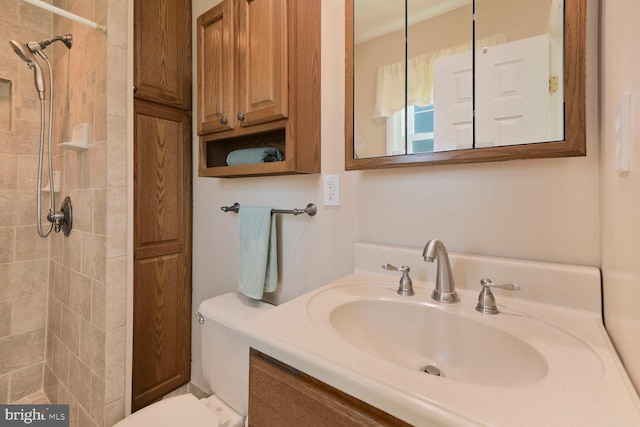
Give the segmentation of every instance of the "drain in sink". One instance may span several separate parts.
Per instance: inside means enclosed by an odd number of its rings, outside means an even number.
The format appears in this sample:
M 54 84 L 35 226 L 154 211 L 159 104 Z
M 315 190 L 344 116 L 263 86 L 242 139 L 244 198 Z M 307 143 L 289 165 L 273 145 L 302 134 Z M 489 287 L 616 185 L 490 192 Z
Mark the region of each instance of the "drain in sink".
M 428 365 L 422 368 L 421 367 L 421 371 L 425 372 L 431 375 L 440 376 L 442 376 L 442 372 L 441 371 L 438 367 L 432 365 Z

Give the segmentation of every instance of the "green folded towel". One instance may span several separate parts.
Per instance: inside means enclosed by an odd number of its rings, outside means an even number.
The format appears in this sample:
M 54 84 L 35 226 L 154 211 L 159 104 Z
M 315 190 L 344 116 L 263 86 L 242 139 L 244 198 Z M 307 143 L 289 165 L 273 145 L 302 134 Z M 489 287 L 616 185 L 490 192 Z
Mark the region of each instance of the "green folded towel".
M 251 148 L 232 151 L 232 152 L 228 154 L 226 161 L 229 166 L 253 164 L 268 162 L 274 162 L 281 161 L 285 158 L 279 149 L 272 147 L 260 147 L 258 148 Z
M 276 290 L 278 278 L 277 271 L 277 247 L 276 218 L 271 213 L 272 208 L 264 207 L 242 206 L 239 211 L 239 237 L 240 241 L 239 272 L 239 291 L 250 298 L 261 300 L 264 292 L 272 292 Z

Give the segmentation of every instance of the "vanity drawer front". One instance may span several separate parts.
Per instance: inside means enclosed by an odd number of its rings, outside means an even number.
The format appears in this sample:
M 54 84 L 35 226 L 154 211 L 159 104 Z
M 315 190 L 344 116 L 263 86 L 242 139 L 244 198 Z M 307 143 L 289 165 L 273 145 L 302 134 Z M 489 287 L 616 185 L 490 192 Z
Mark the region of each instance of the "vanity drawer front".
M 251 349 L 249 389 L 249 425 L 253 427 L 273 426 L 410 426 L 402 421 L 378 409 L 266 355 Z

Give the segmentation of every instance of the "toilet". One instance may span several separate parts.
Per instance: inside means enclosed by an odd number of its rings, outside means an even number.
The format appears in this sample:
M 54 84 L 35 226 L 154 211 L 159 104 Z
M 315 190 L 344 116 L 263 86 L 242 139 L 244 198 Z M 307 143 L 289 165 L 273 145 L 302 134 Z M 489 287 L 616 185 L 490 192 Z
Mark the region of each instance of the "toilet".
M 204 427 L 239 427 L 244 425 L 248 409 L 248 389 L 249 347 L 235 336 L 234 330 L 240 323 L 273 307 L 268 303 L 257 301 L 236 293 L 228 293 L 202 302 L 196 312 L 201 324 L 202 367 L 203 373 L 214 395 L 199 400 L 191 394 L 180 395 L 159 401 L 140 410 L 116 424 L 115 427 L 173 427 L 177 426 Z

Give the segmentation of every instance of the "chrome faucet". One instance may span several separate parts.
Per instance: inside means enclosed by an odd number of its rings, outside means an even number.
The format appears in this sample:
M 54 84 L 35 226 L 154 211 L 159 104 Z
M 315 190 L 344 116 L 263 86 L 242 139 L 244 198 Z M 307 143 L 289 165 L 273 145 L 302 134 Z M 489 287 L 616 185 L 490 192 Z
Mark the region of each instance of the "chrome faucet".
M 454 281 L 447 250 L 443 243 L 437 239 L 432 239 L 427 242 L 423 251 L 423 257 L 426 262 L 433 262 L 437 257 L 437 264 L 436 283 L 435 288 L 431 295 L 434 300 L 445 303 L 455 303 L 460 301 L 455 289 Z

